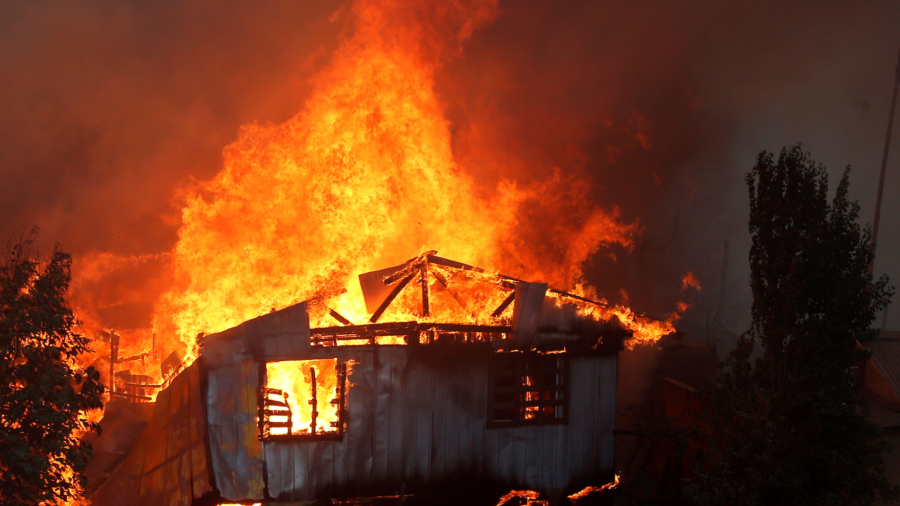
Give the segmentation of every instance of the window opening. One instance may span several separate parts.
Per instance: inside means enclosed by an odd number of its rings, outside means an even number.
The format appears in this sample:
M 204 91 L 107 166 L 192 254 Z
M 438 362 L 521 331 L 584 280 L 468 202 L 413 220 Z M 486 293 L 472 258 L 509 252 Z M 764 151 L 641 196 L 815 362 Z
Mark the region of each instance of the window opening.
M 488 403 L 488 427 L 509 427 L 514 426 L 568 423 L 568 377 L 569 373 L 568 358 L 566 354 L 554 354 L 494 353 L 491 358 Z
M 341 439 L 344 431 L 345 419 L 346 364 L 338 364 L 336 359 L 271 362 L 266 364 L 266 383 L 260 390 L 260 440 L 306 438 Z

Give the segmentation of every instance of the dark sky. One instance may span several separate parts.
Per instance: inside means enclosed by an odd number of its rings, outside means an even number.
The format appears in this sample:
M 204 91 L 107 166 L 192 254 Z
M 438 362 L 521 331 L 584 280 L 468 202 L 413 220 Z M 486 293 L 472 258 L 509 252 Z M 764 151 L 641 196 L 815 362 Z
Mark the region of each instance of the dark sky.
M 747 284 L 747 199 L 743 179 L 760 150 L 776 151 L 798 141 L 831 171 L 833 183 L 845 165 L 852 165 L 851 196 L 862 203 L 862 221 L 871 222 L 893 77 L 900 41 L 900 3 L 893 1 L 612 1 L 501 2 L 502 15 L 467 41 L 464 57 L 448 63 L 436 76 L 436 87 L 450 119 L 456 157 L 487 194 L 502 177 L 524 182 L 543 179 L 555 168 L 594 179 L 596 200 L 642 226 L 642 239 L 633 252 L 597 256 L 587 275 L 603 294 L 616 300 L 624 288 L 637 309 L 656 315 L 671 310 L 681 274 L 692 269 L 705 287 L 688 319 L 693 331 L 719 306 L 724 241 L 731 242 L 723 324 L 736 333 L 745 329 L 749 304 Z M 18 227 L 41 226 L 43 240 L 78 255 L 90 253 L 149 254 L 169 251 L 177 238 L 179 190 L 212 177 L 221 168 L 221 152 L 245 122 L 282 122 L 299 111 L 309 90 L 308 79 L 328 61 L 342 26 L 330 20 L 342 3 L 320 1 L 218 2 L 4 1 L 0 9 L 0 235 L 5 237 Z M 900 134 L 895 133 L 894 155 L 889 164 L 876 269 L 900 281 Z M 900 329 L 899 308 L 887 326 Z

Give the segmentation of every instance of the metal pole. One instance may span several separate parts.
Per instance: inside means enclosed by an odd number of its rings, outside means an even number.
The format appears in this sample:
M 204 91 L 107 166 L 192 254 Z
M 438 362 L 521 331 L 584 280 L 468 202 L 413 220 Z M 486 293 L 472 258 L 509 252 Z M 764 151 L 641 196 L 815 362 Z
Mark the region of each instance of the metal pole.
M 894 116 L 897 98 L 900 87 L 900 53 L 898 53 L 898 60 L 895 72 L 895 80 L 890 109 L 885 144 L 882 161 L 878 189 L 871 244 L 873 257 L 869 265 L 869 273 L 872 274 L 874 266 L 874 257 L 877 246 L 883 191 L 891 137 Z

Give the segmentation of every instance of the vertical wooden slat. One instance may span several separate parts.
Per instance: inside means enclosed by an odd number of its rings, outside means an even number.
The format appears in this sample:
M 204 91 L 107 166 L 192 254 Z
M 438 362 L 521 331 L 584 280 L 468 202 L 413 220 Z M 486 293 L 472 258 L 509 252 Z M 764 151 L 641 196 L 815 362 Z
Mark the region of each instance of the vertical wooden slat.
M 473 369 L 471 377 L 472 391 L 472 417 L 471 424 L 472 446 L 471 458 L 472 462 L 471 469 L 474 476 L 481 476 L 487 467 L 485 462 L 491 450 L 486 443 L 487 398 L 488 386 L 488 362 L 487 357 L 480 357 Z M 496 445 L 492 447 L 494 459 L 496 461 Z
M 527 426 L 525 432 L 525 453 L 526 457 L 525 462 L 525 482 L 528 488 L 534 490 L 542 488 L 541 477 L 541 458 L 542 460 L 541 445 L 542 438 L 541 435 L 542 427 L 534 426 Z
M 403 430 L 402 453 L 402 482 L 412 485 L 416 480 L 418 474 L 417 470 L 418 440 L 417 428 L 418 424 L 418 397 L 419 363 L 411 356 L 406 348 L 407 358 L 405 366 L 399 378 L 403 385 L 402 392 L 402 422 Z
M 235 453 L 236 442 L 234 426 L 234 405 L 232 393 L 232 377 L 226 368 L 212 369 L 208 371 L 208 383 L 207 406 L 211 459 L 217 487 L 224 498 L 231 499 L 235 496 L 233 488 L 231 475 L 235 465 Z
M 241 378 L 241 383 L 235 390 L 235 402 L 240 404 L 236 410 L 236 427 L 239 431 L 238 436 L 237 466 L 238 475 L 245 485 L 245 498 L 251 500 L 259 500 L 264 498 L 263 455 L 258 426 L 258 402 L 260 374 L 260 363 L 254 360 L 246 360 L 236 365 Z
M 282 480 L 285 475 L 282 470 L 281 459 L 281 448 L 274 443 L 266 442 L 263 445 L 263 450 L 266 467 L 268 489 L 268 493 L 275 498 L 280 498 L 286 489 Z
M 433 372 L 431 367 L 417 359 L 416 364 L 418 371 L 417 400 L 416 411 L 417 415 L 416 430 L 416 482 L 420 484 L 427 484 L 430 480 L 431 471 L 430 467 L 432 448 L 432 432 L 433 386 Z
M 374 468 L 375 428 L 375 379 L 376 373 L 375 368 L 374 349 L 368 348 L 364 357 L 364 361 L 360 364 L 366 366 L 368 383 L 363 386 L 366 386 L 362 414 L 364 440 L 361 445 L 364 457 L 362 461 L 360 484 L 364 490 L 371 490 L 374 485 Z
M 305 446 L 307 450 L 307 469 L 308 471 L 306 500 L 310 501 L 315 499 L 321 495 L 321 489 L 319 483 L 319 477 L 321 465 L 320 459 L 321 447 L 321 443 L 309 443 Z
M 372 465 L 374 412 L 373 397 L 373 357 L 372 350 L 355 346 L 348 356 L 355 362 L 349 369 L 348 380 L 353 386 L 349 388 L 347 404 L 348 416 L 348 430 L 344 437 L 348 440 L 347 453 L 348 464 L 347 469 L 348 482 L 354 486 L 364 488 L 370 486 L 372 482 Z
M 461 477 L 472 476 L 472 468 L 473 424 L 478 411 L 474 404 L 474 391 L 480 387 L 477 372 L 479 366 L 477 362 L 468 364 L 466 368 L 458 372 L 455 376 L 456 391 L 458 396 L 457 400 L 457 410 L 458 454 L 456 460 L 456 473 Z
M 444 470 L 444 460 L 448 450 L 450 435 L 446 433 L 448 416 L 449 394 L 449 389 L 447 373 L 446 369 L 430 367 L 433 375 L 432 388 L 433 393 L 431 439 L 431 453 L 429 481 L 433 483 L 440 483 L 445 479 Z
M 513 481 L 517 487 L 525 486 L 527 482 L 526 472 L 527 456 L 527 441 L 528 427 L 516 427 L 512 429 L 513 435 L 512 441 L 513 451 L 513 465 L 512 467 Z
M 388 421 L 389 425 L 387 461 L 387 482 L 394 488 L 398 488 L 403 481 L 404 429 L 404 382 L 402 378 L 407 351 L 406 347 L 396 347 L 390 346 L 383 349 L 382 357 L 390 366 L 390 405 Z
M 567 488 L 569 485 L 569 445 L 568 436 L 571 424 L 571 417 L 568 425 L 559 425 L 556 437 L 556 448 L 554 472 L 554 488 Z
M 200 375 L 200 363 L 196 362 L 186 370 L 189 386 L 189 418 L 190 459 L 192 482 L 192 496 L 196 499 L 211 491 L 210 480 L 210 471 L 208 467 L 206 431 L 206 419 L 204 414 Z
M 178 474 L 180 478 L 179 481 L 179 494 L 180 502 L 177 503 L 181 506 L 190 506 L 192 503 L 191 470 L 191 457 L 189 451 L 184 451 L 178 456 L 179 466 Z
M 332 496 L 335 492 L 334 473 L 334 442 L 327 441 L 323 441 L 316 444 L 321 447 L 319 463 L 319 482 L 318 487 L 319 491 L 318 499 L 325 498 Z
M 570 481 L 569 486 L 579 486 L 583 481 L 583 473 L 582 458 L 584 453 L 583 438 L 585 423 L 585 405 L 586 399 L 585 390 L 585 357 L 570 357 L 570 407 L 568 431 L 568 464 Z
M 446 422 L 444 433 L 444 439 L 446 446 L 446 450 L 444 458 L 444 475 L 446 479 L 458 479 L 461 471 L 460 459 L 461 433 L 460 427 L 462 390 L 468 390 L 470 385 L 468 379 L 464 376 L 471 364 L 467 364 L 459 369 L 448 371 L 445 377 L 448 398 L 446 408 Z
M 557 456 L 557 438 L 561 425 L 547 425 L 542 428 L 540 437 L 541 453 L 542 458 L 539 463 L 540 471 L 540 480 L 542 488 L 556 488 L 556 480 L 555 471 L 558 465 Z
M 187 374 L 181 374 L 172 383 L 169 388 L 173 391 L 169 412 L 167 466 L 170 470 L 168 474 L 170 478 L 169 486 L 178 504 L 187 504 L 191 499 L 190 476 L 190 459 L 189 451 L 190 447 L 189 410 L 189 387 Z
M 514 483 L 513 461 L 514 456 L 513 451 L 513 447 L 514 429 L 492 429 L 489 431 L 496 434 L 498 449 L 498 477 L 500 481 L 512 484 Z
M 217 486 L 223 498 L 234 501 L 263 499 L 262 447 L 258 439 L 257 413 L 258 377 L 258 362 L 248 360 L 210 371 L 210 394 L 207 399 L 210 434 L 210 445 Z
M 614 463 L 614 452 L 615 438 L 613 434 L 616 411 L 616 392 L 617 358 L 613 355 L 601 357 L 600 392 L 601 397 L 600 408 L 598 466 L 598 472 L 608 473 L 613 471 Z
M 597 475 L 597 460 L 599 421 L 599 410 L 600 394 L 599 390 L 600 372 L 598 356 L 593 355 L 585 357 L 584 364 L 585 375 L 584 410 L 583 444 L 584 450 L 582 461 L 584 479 L 590 481 Z
M 388 479 L 389 451 L 391 392 L 391 357 L 389 352 L 376 347 L 373 354 L 377 359 L 373 365 L 374 371 L 374 387 L 375 393 L 373 401 L 374 413 L 374 463 L 373 468 L 374 480 L 376 484 L 386 484 Z
M 307 500 L 308 496 L 308 479 L 309 471 L 307 451 L 308 444 L 296 444 L 291 446 L 291 452 L 293 463 L 293 474 L 292 493 L 289 500 L 297 502 Z

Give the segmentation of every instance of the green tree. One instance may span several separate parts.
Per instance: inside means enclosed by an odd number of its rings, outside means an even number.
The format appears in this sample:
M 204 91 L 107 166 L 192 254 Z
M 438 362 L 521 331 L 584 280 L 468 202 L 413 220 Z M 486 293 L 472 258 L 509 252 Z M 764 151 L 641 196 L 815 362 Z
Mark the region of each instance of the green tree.
M 877 427 L 867 421 L 867 401 L 854 382 L 855 366 L 867 356 L 857 345 L 876 336 L 869 328 L 877 312 L 887 304 L 894 291 L 884 276 L 874 282 L 867 268 L 872 258 L 869 228 L 858 225 L 859 204 L 848 199 L 849 166 L 844 172 L 832 201 L 828 201 L 828 172 L 797 145 L 782 151 L 776 163 L 771 153 L 761 153 L 746 179 L 750 202 L 752 323 L 724 364 L 723 372 L 709 399 L 713 418 L 701 432 L 709 451 L 705 464 L 696 469 L 686 491 L 698 504 L 745 505 L 869 505 L 878 497 L 891 501 L 897 494 L 883 475 L 883 450 Z
M 78 436 L 85 431 L 100 428 L 85 417 L 88 411 L 102 407 L 101 395 L 103 391 L 98 372 L 92 367 L 81 370 L 73 364 L 78 355 L 88 350 L 89 339 L 73 331 L 77 322 L 66 300 L 70 278 L 71 256 L 56 249 L 47 261 L 35 260 L 34 242 L 37 234 L 36 230 L 10 241 L 4 258 L 0 260 L 0 503 L 6 505 L 55 503 L 76 497 L 86 484 L 83 472 L 91 455 L 91 446 Z

